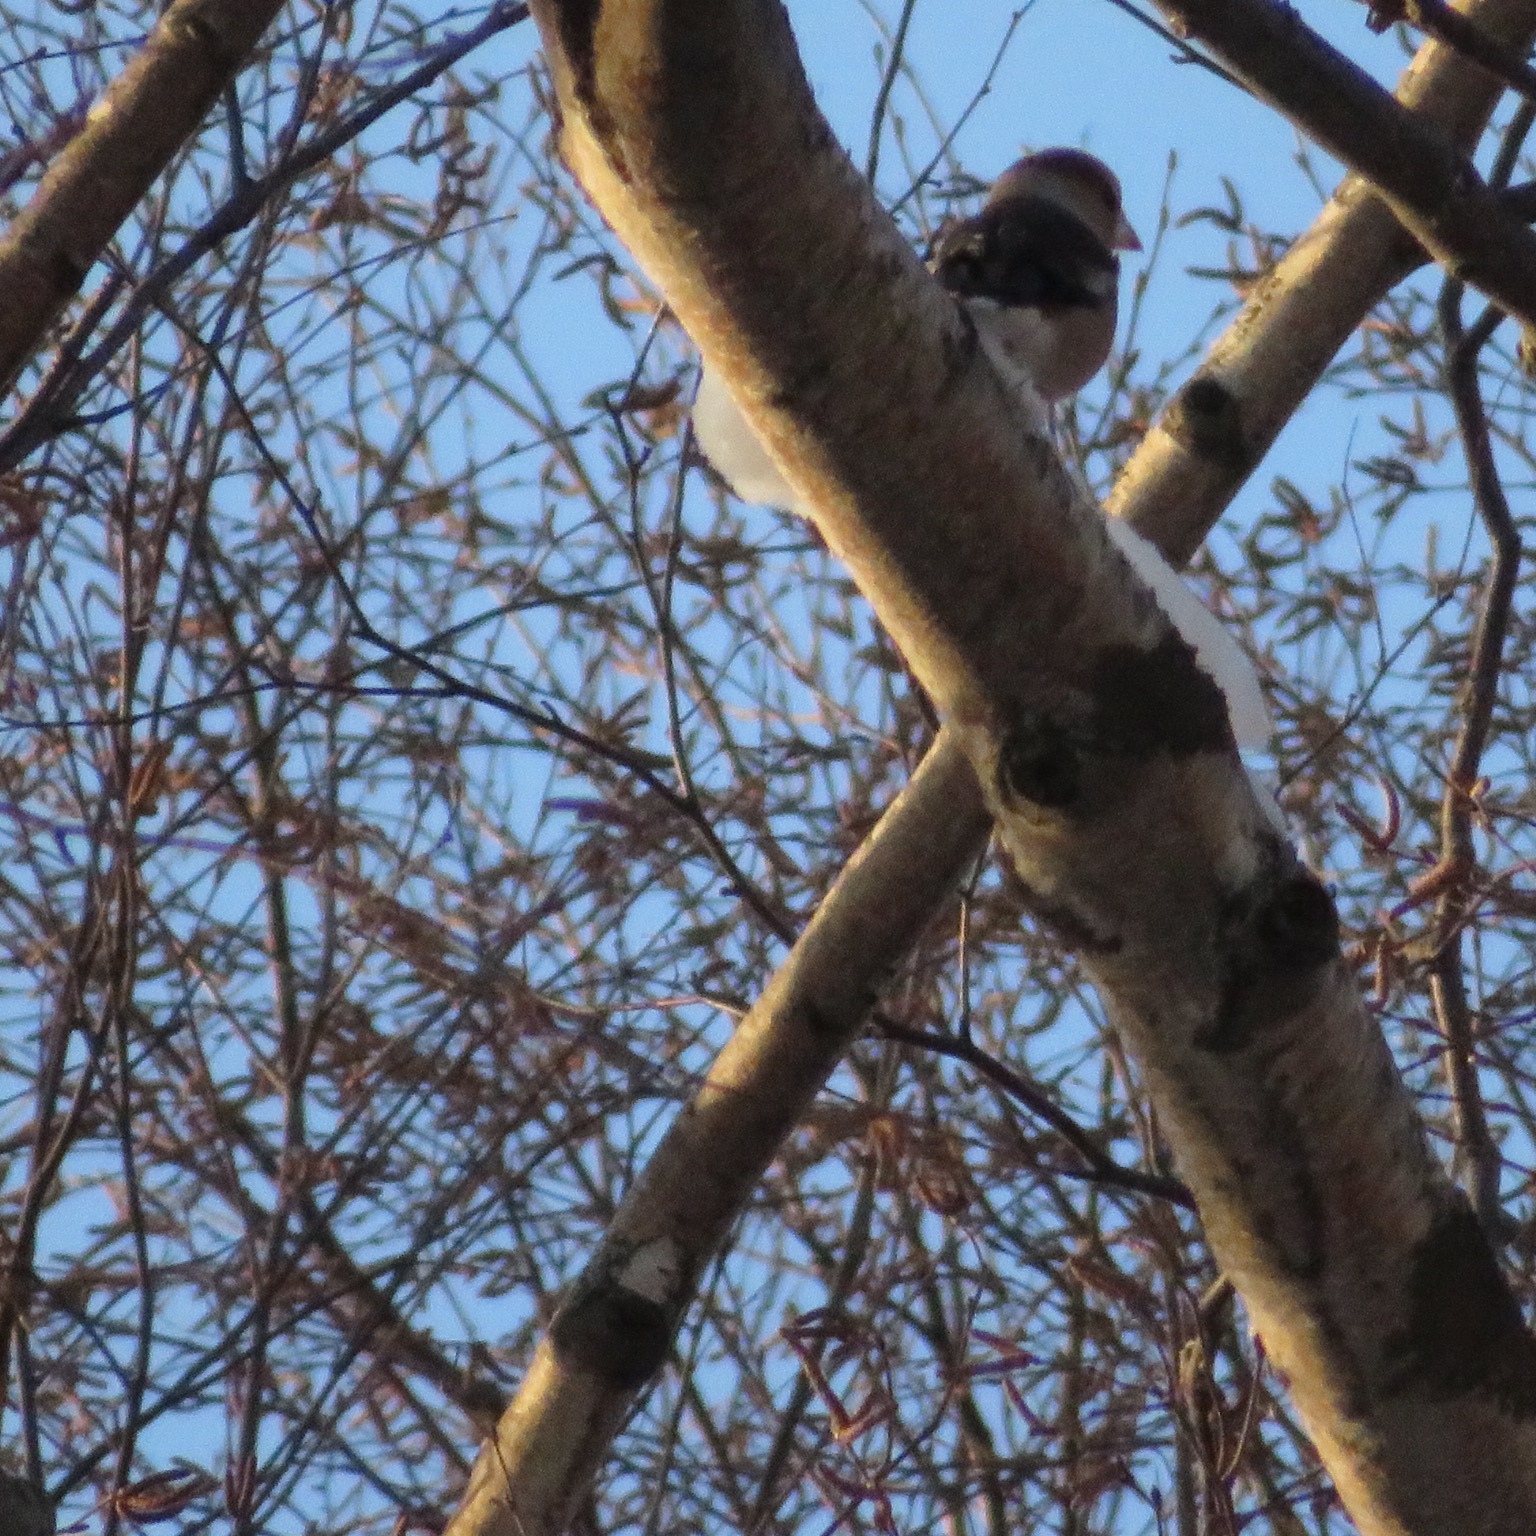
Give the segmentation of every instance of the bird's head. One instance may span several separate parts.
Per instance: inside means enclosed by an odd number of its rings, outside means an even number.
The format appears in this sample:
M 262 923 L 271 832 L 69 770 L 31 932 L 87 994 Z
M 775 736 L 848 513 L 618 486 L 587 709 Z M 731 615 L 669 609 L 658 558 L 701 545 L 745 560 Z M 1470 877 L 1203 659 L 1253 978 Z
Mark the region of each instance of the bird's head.
M 1008 199 L 1033 196 L 1050 200 L 1074 214 L 1112 250 L 1141 250 L 1141 242 L 1123 213 L 1120 181 L 1105 163 L 1087 152 L 1067 147 L 1053 147 L 1026 156 L 1007 169 L 994 184 L 988 198 L 989 206 Z

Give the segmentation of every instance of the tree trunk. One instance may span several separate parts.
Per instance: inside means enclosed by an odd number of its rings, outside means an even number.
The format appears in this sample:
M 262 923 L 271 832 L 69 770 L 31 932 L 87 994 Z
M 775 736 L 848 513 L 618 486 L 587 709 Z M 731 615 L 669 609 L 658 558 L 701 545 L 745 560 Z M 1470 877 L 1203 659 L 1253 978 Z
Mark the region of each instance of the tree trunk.
M 1074 947 L 1135 1053 L 1219 1260 L 1241 1295 L 1356 1523 L 1365 1532 L 1526 1532 L 1536 1528 L 1533 1345 L 1480 1227 L 1434 1160 L 1382 1039 L 1339 952 L 1337 922 L 1326 890 L 1269 828 L 1237 760 L 1219 696 L 1143 592 L 1045 444 L 1022 431 L 1007 396 L 961 321 L 882 212 L 815 110 L 780 9 L 748 0 L 591 0 L 534 7 L 551 54 L 571 166 L 750 414 L 831 546 L 844 559 L 968 756 L 1036 913 Z M 523 1528 L 500 1498 L 498 1457 L 482 1458 L 475 1529 Z M 662 1308 L 675 1307 L 694 1275 L 669 1259 L 653 1276 Z

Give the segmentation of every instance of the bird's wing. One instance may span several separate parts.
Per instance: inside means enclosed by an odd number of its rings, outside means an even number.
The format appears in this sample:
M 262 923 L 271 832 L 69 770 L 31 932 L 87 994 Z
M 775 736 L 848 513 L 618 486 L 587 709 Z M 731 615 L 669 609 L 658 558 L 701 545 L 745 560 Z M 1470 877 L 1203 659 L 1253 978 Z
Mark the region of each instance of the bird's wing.
M 793 493 L 717 376 L 706 366 L 702 371 L 692 413 L 696 444 L 740 500 L 785 508 L 794 506 Z
M 1166 616 L 1195 653 L 1197 663 L 1218 685 L 1225 696 L 1234 737 L 1240 750 L 1263 751 L 1269 747 L 1274 729 L 1257 670 L 1228 629 L 1206 607 L 1168 563 L 1159 550 L 1122 519 L 1107 515 L 1104 520 L 1116 547 L 1153 593 Z
M 1020 196 L 941 229 L 929 254 L 929 264 L 944 287 L 962 298 L 985 297 L 1001 304 L 1047 308 L 1099 307 L 1109 301 L 1115 289 L 1119 263 L 1114 255 L 1081 219 L 1049 198 Z

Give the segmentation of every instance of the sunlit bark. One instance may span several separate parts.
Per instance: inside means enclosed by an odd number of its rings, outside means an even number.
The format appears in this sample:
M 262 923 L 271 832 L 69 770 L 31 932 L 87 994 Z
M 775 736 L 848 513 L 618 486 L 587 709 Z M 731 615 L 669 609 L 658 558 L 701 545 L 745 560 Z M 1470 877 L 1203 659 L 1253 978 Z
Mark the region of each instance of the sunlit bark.
M 1335 920 L 1325 892 L 1264 829 L 1201 682 L 1143 608 L 1044 454 L 1022 443 L 998 393 L 829 140 L 798 78 L 781 20 L 762 9 L 658 4 L 546 10 L 572 165 L 712 360 L 737 386 L 829 541 L 843 556 L 963 742 L 1038 911 L 1075 945 L 1142 1064 L 1221 1261 L 1238 1286 L 1356 1520 L 1365 1531 L 1517 1530 L 1530 1521 L 1536 1481 L 1525 1427 L 1532 1348 L 1480 1230 L 1433 1161 L 1380 1038 L 1339 958 Z M 833 324 L 826 294 L 868 296 L 867 324 Z M 938 462 L 976 469 L 950 486 L 933 469 Z M 802 171 L 790 183 L 769 173 L 793 156 Z M 484 1465 L 480 1496 L 494 1505 L 495 1468 Z

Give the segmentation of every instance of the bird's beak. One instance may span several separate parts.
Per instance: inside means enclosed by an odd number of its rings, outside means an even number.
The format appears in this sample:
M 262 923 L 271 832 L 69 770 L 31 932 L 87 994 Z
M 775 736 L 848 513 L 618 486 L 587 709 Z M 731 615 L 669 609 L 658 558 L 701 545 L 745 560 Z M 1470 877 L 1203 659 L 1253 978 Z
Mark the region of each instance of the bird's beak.
M 1141 241 L 1122 212 L 1118 219 L 1113 243 L 1115 250 L 1138 251 L 1143 249 Z

